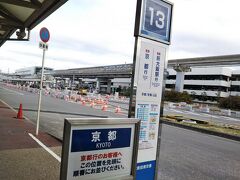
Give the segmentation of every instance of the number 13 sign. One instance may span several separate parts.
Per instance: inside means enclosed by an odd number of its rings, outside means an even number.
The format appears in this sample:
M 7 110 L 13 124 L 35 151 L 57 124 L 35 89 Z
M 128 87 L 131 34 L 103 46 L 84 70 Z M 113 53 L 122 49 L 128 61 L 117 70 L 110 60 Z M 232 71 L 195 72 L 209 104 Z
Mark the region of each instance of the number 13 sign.
M 173 5 L 170 3 L 166 1 L 160 0 L 139 0 L 141 5 L 141 9 L 136 12 L 141 14 L 139 15 L 137 13 L 137 17 L 139 16 L 141 20 L 136 20 L 137 24 L 135 31 L 135 35 L 137 35 L 145 37 L 153 40 L 162 42 L 167 44 L 171 44 L 170 43 L 171 21 Z

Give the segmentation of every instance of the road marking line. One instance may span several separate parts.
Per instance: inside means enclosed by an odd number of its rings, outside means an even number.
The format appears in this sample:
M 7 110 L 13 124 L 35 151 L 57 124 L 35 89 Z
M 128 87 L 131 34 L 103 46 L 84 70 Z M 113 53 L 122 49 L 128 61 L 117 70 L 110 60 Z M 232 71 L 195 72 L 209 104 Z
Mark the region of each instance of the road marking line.
M 18 111 L 16 110 L 4 101 L 1 99 L 0 100 L 0 101 L 8 107 L 13 111 L 16 113 L 18 113 Z M 35 125 L 34 122 L 31 121 L 28 117 L 24 116 L 23 117 L 24 119 Z
M 185 111 L 185 113 L 194 115 L 199 116 L 200 116 L 200 114 L 189 111 Z
M 223 116 L 219 116 L 225 119 L 227 119 L 233 121 L 240 121 L 240 120 L 229 117 Z
M 219 118 L 221 116 L 217 116 L 209 114 L 202 113 L 202 115 L 214 118 Z
M 50 154 L 56 159 L 60 162 L 61 162 L 61 158 L 50 149 L 46 146 L 39 140 L 34 136 L 30 133 L 28 133 L 30 137 L 34 140 L 42 147 Z
M 178 110 L 172 109 L 173 111 L 183 114 L 184 112 Z
M 6 90 L 7 91 L 13 92 L 19 95 L 23 95 L 22 96 L 25 94 L 21 93 L 20 93 L 16 91 L 12 90 L 2 87 L 1 88 Z
M 17 110 L 16 110 L 9 105 L 4 101 L 1 99 L 0 100 L 0 101 L 8 107 L 13 111 L 16 113 L 17 113 Z
M 51 150 L 47 147 L 40 141 L 36 138 L 30 133 L 28 133 L 30 137 L 31 137 L 41 146 L 54 157 L 60 162 L 61 162 L 61 158 L 57 155 Z M 0 101 L 12 110 L 17 113 L 17 111 L 1 99 L 0 100 Z M 24 116 L 23 116 L 25 119 L 32 123 L 33 123 L 31 120 Z

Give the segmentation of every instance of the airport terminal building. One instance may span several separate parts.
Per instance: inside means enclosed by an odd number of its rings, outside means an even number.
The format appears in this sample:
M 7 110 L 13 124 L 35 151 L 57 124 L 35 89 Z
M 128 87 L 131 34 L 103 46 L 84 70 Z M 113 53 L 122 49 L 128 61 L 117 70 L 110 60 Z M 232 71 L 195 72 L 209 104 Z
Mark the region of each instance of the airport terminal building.
M 21 77 L 37 77 L 38 73 L 39 75 L 42 69 L 42 67 L 38 66 L 32 66 L 34 67 L 30 67 L 18 69 L 15 71 L 15 75 Z M 54 70 L 52 68 L 44 67 L 44 72 L 49 72 Z
M 201 67 L 197 68 L 192 68 L 190 72 L 186 72 L 184 79 L 184 88 L 183 90 L 196 97 L 203 96 L 207 96 L 211 100 L 215 100 L 219 97 L 240 96 L 240 70 L 232 70 L 231 68 L 219 67 Z M 173 69 L 168 69 L 168 74 L 166 82 L 166 90 L 174 90 L 176 82 L 176 71 Z M 119 86 L 125 87 L 129 87 L 131 82 L 131 78 L 116 78 L 112 80 L 112 88 L 115 88 Z M 102 85 L 100 89 L 106 89 L 106 85 Z
M 206 67 L 193 67 L 190 72 L 186 72 L 184 78 L 184 82 L 183 91 L 185 91 L 192 95 L 193 95 L 197 98 L 200 96 L 205 96 L 211 100 L 215 100 L 220 97 L 240 96 L 240 70 L 234 70 L 230 68 L 222 67 L 217 67 L 210 66 Z M 113 92 L 120 86 L 123 88 L 129 88 L 131 84 L 131 77 L 116 77 L 114 78 L 80 78 L 80 81 L 85 83 L 98 84 L 100 92 L 107 92 L 107 89 L 111 89 L 111 93 Z M 166 90 L 170 90 L 175 89 L 176 80 L 176 76 L 177 72 L 172 68 L 167 69 L 168 74 L 166 82 Z M 107 87 L 111 86 L 111 88 Z
M 183 86 L 182 91 L 185 91 L 197 98 L 204 96 L 211 100 L 215 100 L 220 97 L 240 96 L 240 70 L 233 70 L 233 68 L 217 66 L 210 64 L 206 66 L 196 66 L 192 65 L 189 71 L 185 71 L 182 82 L 181 82 Z M 65 88 L 69 88 L 74 87 L 78 84 L 83 83 L 88 84 L 92 87 L 103 93 L 113 93 L 120 87 L 125 90 L 131 86 L 132 64 L 122 64 L 118 65 L 102 66 L 96 67 L 82 68 L 59 70 L 54 70 L 54 72 L 52 68 L 45 68 L 46 74 L 55 77 L 55 83 L 59 82 L 63 84 Z M 167 70 L 166 90 L 176 89 L 176 84 L 180 84 L 178 80 L 176 81 L 178 73 L 173 64 Z M 222 60 L 228 62 L 224 59 L 232 59 L 236 62 L 240 60 L 240 55 L 231 55 L 227 56 L 209 57 L 190 59 L 184 59 L 187 63 L 192 62 L 190 63 L 196 62 L 195 59 L 196 59 L 203 64 L 202 60 L 211 60 L 214 62 L 218 62 Z M 35 76 L 41 72 L 41 67 L 31 67 L 17 70 L 15 74 L 16 75 L 23 78 Z M 231 66 L 236 68 L 236 66 Z
M 184 78 L 184 86 L 183 90 L 196 97 L 197 98 L 200 96 L 205 96 L 209 99 L 213 101 L 220 97 L 240 96 L 240 70 L 232 70 L 231 68 L 221 67 L 193 67 L 190 72 L 186 72 Z M 117 87 L 121 86 L 122 88 L 126 88 L 130 87 L 131 83 L 131 78 L 112 78 L 111 81 L 111 91 L 115 90 Z M 166 84 L 166 90 L 174 90 L 176 82 L 176 75 L 177 73 L 173 68 L 167 69 L 168 73 Z M 99 86 L 101 92 L 107 91 L 107 83 L 101 82 Z M 97 83 L 97 78 L 93 80 Z M 84 82 L 85 80 L 83 77 L 82 81 Z M 86 82 L 90 81 L 86 78 Z
M 208 98 L 209 99 L 214 100 L 219 97 L 237 96 L 240 95 L 240 71 L 238 70 L 232 70 L 231 68 L 219 67 L 200 67 L 198 68 L 191 68 L 191 72 L 185 72 L 183 92 L 184 91 L 185 91 L 192 95 L 197 96 L 207 96 Z M 173 69 L 168 69 L 169 74 L 167 78 L 166 85 L 166 90 L 175 89 L 176 79 L 176 71 Z

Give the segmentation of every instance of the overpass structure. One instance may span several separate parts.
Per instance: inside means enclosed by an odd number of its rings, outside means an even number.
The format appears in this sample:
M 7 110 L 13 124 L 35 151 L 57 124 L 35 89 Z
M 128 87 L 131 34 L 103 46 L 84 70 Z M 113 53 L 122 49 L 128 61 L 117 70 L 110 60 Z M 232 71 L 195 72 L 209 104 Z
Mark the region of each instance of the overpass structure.
M 96 67 L 80 68 L 61 70 L 56 70 L 50 73 L 52 75 L 55 77 L 71 78 L 75 75 L 75 78 L 115 78 L 119 77 L 122 78 L 131 77 L 132 75 L 132 64 L 122 64 L 118 65 L 102 66 Z M 192 67 L 218 66 L 228 67 L 231 66 L 240 66 L 240 54 L 238 55 L 233 55 L 217 56 L 205 57 L 191 58 L 177 59 L 169 60 L 168 63 L 168 68 L 175 68 L 179 67 L 179 71 L 185 71 Z
M 65 78 L 69 78 L 72 82 L 76 79 L 83 78 L 97 78 L 97 85 L 101 81 L 106 81 L 109 87 L 111 85 L 110 80 L 116 78 L 130 78 L 132 75 L 132 70 L 133 64 L 122 64 L 120 65 L 103 66 L 97 67 L 81 68 L 61 70 L 56 70 L 50 73 L 52 76 L 64 79 Z M 236 55 L 215 56 L 207 57 L 189 58 L 168 60 L 168 68 L 173 68 L 177 72 L 175 89 L 180 92 L 184 91 L 183 90 L 185 73 L 191 71 L 192 66 L 193 67 L 219 66 L 227 67 L 232 66 L 240 66 L 240 54 Z
M 70 83 L 68 84 L 74 84 L 74 81 L 82 78 L 95 79 L 97 88 L 100 88 L 100 82 L 104 82 L 107 86 L 107 90 L 109 93 L 111 84 L 111 80 L 115 78 L 128 78 L 132 77 L 132 70 L 133 64 L 121 64 L 119 65 L 101 66 L 97 67 L 79 68 L 61 70 L 57 70 L 50 72 L 46 73 L 46 75 L 50 75 L 56 78 L 64 80 L 65 79 L 69 79 Z M 191 71 L 191 67 L 210 67 L 221 66 L 225 67 L 234 66 L 240 66 L 240 55 L 232 55 L 218 56 L 206 57 L 190 58 L 180 59 L 168 60 L 168 68 L 172 68 L 177 72 L 176 79 L 175 89 L 180 92 L 183 91 L 185 73 Z
M 231 55 L 217 56 L 203 57 L 191 58 L 177 59 L 169 60 L 168 63 L 168 67 L 173 67 L 179 64 L 180 65 L 186 65 L 192 67 L 196 67 L 213 66 L 223 66 L 227 67 L 232 66 L 239 66 L 240 64 L 240 54 L 235 54 L 237 55 Z
M 102 66 L 96 67 L 80 68 L 61 70 L 56 70 L 49 73 L 55 77 L 71 78 L 75 75 L 75 78 L 122 78 L 131 77 L 132 75 L 132 64 L 122 64 L 118 65 Z M 183 71 L 189 68 L 194 67 L 216 66 L 240 66 L 240 54 L 238 55 L 233 55 L 217 56 L 207 57 L 191 58 L 177 59 L 169 60 L 168 63 L 168 68 L 177 68 L 178 66 L 183 69 L 178 70 Z
M 55 70 L 55 71 L 48 73 L 51 75 L 55 77 L 70 78 L 71 78 L 74 76 L 76 78 L 106 78 L 110 79 L 115 78 L 119 78 L 117 77 L 124 78 L 131 77 L 132 73 L 132 64 L 123 64 L 119 65 L 101 66 L 97 67 L 81 68 L 74 69 L 60 70 Z

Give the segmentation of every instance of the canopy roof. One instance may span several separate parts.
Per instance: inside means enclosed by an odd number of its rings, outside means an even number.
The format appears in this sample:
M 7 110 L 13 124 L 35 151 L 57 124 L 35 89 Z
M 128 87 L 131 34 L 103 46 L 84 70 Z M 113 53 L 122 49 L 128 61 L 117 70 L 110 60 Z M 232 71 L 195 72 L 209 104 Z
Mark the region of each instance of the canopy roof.
M 64 4 L 68 0 L 0 0 L 0 47 L 8 40 L 25 40 L 26 34 L 25 30 L 29 31 L 28 32 L 40 23 L 52 13 Z M 15 33 L 16 31 L 16 34 L 17 38 L 10 38 L 13 33 Z

